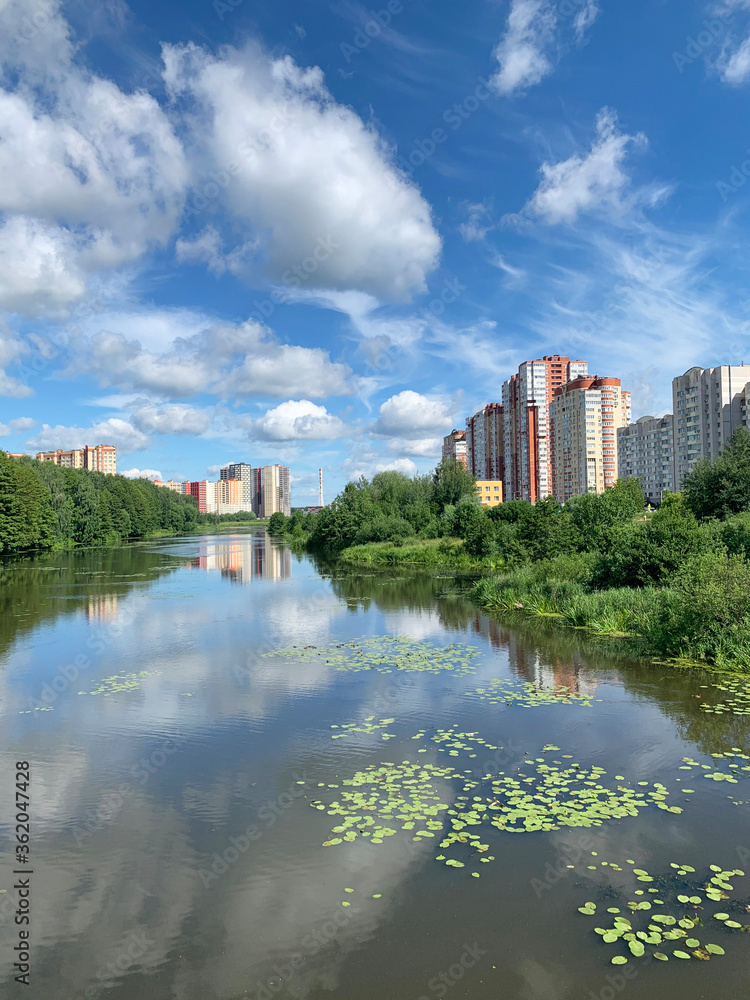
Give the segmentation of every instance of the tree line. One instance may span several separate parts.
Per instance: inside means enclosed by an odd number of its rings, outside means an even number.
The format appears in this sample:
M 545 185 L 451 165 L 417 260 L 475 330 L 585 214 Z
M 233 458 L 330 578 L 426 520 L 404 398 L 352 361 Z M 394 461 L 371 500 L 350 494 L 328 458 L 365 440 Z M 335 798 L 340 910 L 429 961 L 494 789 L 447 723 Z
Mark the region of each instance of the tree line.
M 90 546 L 131 538 L 142 538 L 159 531 L 176 532 L 190 531 L 208 519 L 199 513 L 195 499 L 155 485 L 147 480 L 60 467 L 28 458 L 12 459 L 0 450 L 0 554 L 10 554 L 75 545 Z

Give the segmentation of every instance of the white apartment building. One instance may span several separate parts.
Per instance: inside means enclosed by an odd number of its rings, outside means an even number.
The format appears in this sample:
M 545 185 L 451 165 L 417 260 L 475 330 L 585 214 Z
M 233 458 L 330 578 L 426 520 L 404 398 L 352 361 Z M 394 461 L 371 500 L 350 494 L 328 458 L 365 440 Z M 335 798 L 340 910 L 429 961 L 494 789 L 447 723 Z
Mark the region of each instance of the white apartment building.
M 740 365 L 702 369 L 696 366 L 673 380 L 675 476 L 676 488 L 680 488 L 686 476 L 700 459 L 717 457 L 738 428 L 747 425 L 742 406 L 747 397 L 747 387 L 750 382 L 750 366 Z
M 661 504 L 666 492 L 676 492 L 674 438 L 674 421 L 671 413 L 659 418 L 644 416 L 634 423 L 618 429 L 618 454 L 619 474 L 621 478 L 634 477 L 640 479 L 646 499 L 651 503 Z

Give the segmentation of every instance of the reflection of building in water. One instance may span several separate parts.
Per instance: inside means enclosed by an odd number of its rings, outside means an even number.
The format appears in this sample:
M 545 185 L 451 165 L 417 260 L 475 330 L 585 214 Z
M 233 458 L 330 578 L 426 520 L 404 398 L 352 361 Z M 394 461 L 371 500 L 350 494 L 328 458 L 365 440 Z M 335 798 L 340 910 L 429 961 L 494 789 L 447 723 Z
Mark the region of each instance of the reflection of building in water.
M 276 547 L 269 536 L 265 534 L 261 536 L 220 539 L 201 542 L 198 557 L 187 563 L 189 567 L 212 571 L 220 571 L 223 576 L 237 583 L 248 584 L 254 579 L 282 580 L 291 578 L 291 552 L 287 546 Z
M 91 619 L 102 620 L 113 619 L 117 617 L 118 611 L 118 596 L 115 594 L 101 594 L 88 597 L 87 612 L 87 618 Z

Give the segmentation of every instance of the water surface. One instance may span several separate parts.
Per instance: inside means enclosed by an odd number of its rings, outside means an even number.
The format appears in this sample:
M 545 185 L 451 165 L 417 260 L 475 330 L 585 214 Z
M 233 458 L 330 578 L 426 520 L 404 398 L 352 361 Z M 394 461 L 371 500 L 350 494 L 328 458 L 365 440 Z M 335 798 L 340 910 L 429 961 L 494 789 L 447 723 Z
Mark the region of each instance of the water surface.
M 621 879 L 598 864 L 632 859 L 651 873 L 670 872 L 670 862 L 748 869 L 736 898 L 750 897 L 750 804 L 750 777 L 732 786 L 679 770 L 684 756 L 711 763 L 710 754 L 750 746 L 747 717 L 705 715 L 698 708 L 706 679 L 616 657 L 604 647 L 583 646 L 577 635 L 508 629 L 476 612 L 455 579 L 428 574 L 397 577 L 319 568 L 259 532 L 169 540 L 5 564 L 0 570 L 0 817 L 4 844 L 13 837 L 10 805 L 14 762 L 28 759 L 32 773 L 32 986 L 13 983 L 13 857 L 6 848 L 0 875 L 0 978 L 6 994 L 51 1000 L 105 997 L 115 1000 L 227 1000 L 302 997 L 312 1000 L 410 1000 L 447 996 L 492 1000 L 562 1000 L 620 995 L 665 1000 L 749 996 L 750 934 L 721 937 L 727 955 L 710 963 L 630 961 L 626 980 L 577 908 L 590 899 L 605 907 L 618 895 Z M 461 769 L 514 771 L 551 743 L 584 767 L 596 765 L 633 783 L 664 781 L 681 816 L 654 809 L 589 830 L 513 835 L 489 828 L 492 861 L 477 880 L 435 861 L 437 842 L 401 834 L 377 846 L 363 838 L 324 849 L 336 820 L 309 803 L 368 765 L 403 761 L 460 766 L 426 737 L 441 727 L 478 735 L 503 750 L 460 760 Z M 478 648 L 474 673 L 339 671 L 333 665 L 263 655 L 289 646 L 322 646 L 381 635 L 403 635 L 437 644 L 467 643 Z M 564 685 L 593 697 L 592 707 L 493 705 L 465 694 L 497 677 Z M 372 717 L 394 718 L 387 743 L 377 732 L 333 741 L 331 727 Z M 681 795 L 677 776 L 696 792 Z

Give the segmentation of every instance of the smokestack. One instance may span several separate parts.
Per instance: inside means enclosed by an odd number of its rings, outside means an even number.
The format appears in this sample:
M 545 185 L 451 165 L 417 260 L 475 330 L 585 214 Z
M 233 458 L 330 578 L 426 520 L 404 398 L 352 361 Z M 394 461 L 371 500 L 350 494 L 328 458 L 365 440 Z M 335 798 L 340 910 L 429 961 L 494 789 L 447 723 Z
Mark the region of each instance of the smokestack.
M 321 467 L 319 470 L 319 506 L 322 507 L 324 506 L 323 481 L 323 471 Z

